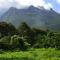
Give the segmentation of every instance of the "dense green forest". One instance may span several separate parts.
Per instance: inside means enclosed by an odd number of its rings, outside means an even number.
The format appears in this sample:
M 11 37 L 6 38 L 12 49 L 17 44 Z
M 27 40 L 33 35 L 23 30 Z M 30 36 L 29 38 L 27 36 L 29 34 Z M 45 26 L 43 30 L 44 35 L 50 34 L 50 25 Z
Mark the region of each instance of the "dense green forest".
M 2 22 L 0 22 L 0 49 L 5 50 L 23 50 L 24 51 L 29 49 L 30 48 L 51 48 L 60 49 L 60 33 L 58 32 L 54 32 L 50 31 L 47 29 L 48 30 L 43 30 L 34 28 L 30 28 L 25 22 L 22 22 L 18 28 L 14 28 L 16 27 L 10 23 Z
M 50 31 L 49 29 L 43 30 L 35 28 L 31 28 L 27 23 L 23 22 L 16 28 L 13 24 L 5 22 L 0 22 L 0 60 L 60 60 L 60 32 Z

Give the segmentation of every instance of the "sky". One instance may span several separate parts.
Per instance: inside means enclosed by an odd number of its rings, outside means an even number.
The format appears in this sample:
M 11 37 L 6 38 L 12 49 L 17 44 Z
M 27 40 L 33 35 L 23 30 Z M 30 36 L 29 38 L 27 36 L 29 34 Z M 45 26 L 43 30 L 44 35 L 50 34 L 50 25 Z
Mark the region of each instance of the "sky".
M 45 9 L 50 10 L 50 8 L 54 8 L 52 9 L 54 10 L 59 13 L 60 13 L 60 0 L 0 0 L 0 9 L 7 8 L 9 8 L 13 6 L 13 7 L 20 8 L 27 6 L 28 6 L 32 5 L 36 7 L 41 6 L 43 6 Z

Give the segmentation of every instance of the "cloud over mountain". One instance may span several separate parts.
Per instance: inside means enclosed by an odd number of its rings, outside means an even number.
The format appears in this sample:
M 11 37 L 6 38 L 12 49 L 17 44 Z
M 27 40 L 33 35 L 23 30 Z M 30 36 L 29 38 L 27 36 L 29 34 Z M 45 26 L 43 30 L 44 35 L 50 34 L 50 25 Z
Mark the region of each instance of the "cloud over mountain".
M 7 8 L 13 6 L 19 8 L 21 8 L 23 6 L 28 6 L 32 5 L 36 7 L 39 6 L 43 6 L 47 9 L 49 9 L 53 6 L 52 5 L 51 3 L 47 3 L 43 0 L 0 0 L 0 8 Z

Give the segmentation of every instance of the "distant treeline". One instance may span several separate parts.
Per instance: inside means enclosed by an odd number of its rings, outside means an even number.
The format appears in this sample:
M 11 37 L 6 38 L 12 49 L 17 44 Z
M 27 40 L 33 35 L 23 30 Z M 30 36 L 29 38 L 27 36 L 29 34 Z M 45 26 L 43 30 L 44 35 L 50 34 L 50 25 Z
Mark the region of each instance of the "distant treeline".
M 43 30 L 35 28 L 31 28 L 24 22 L 22 22 L 18 28 L 14 28 L 16 27 L 10 23 L 2 22 L 0 22 L 0 49 L 5 50 L 26 50 L 32 47 L 33 48 L 49 48 L 49 47 L 53 48 L 60 49 L 60 33 L 56 32 L 52 32 L 47 29 L 48 30 Z

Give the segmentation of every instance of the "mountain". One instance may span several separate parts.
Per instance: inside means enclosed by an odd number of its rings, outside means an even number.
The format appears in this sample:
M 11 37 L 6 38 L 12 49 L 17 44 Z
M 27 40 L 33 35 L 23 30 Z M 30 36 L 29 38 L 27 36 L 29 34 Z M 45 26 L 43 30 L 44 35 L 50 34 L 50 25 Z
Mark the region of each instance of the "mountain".
M 59 30 L 60 28 L 60 14 L 59 14 L 52 9 L 48 10 L 44 9 L 44 7 L 38 7 L 30 6 L 25 8 L 19 9 L 12 7 L 6 12 L 1 16 L 0 20 L 4 21 L 9 22 L 15 25 L 16 27 L 20 25 L 21 22 L 26 22 L 29 26 L 42 29 L 48 29 L 46 28 L 53 30 Z
M 1 16 L 2 15 L 9 9 L 7 8 L 0 8 L 0 18 Z

